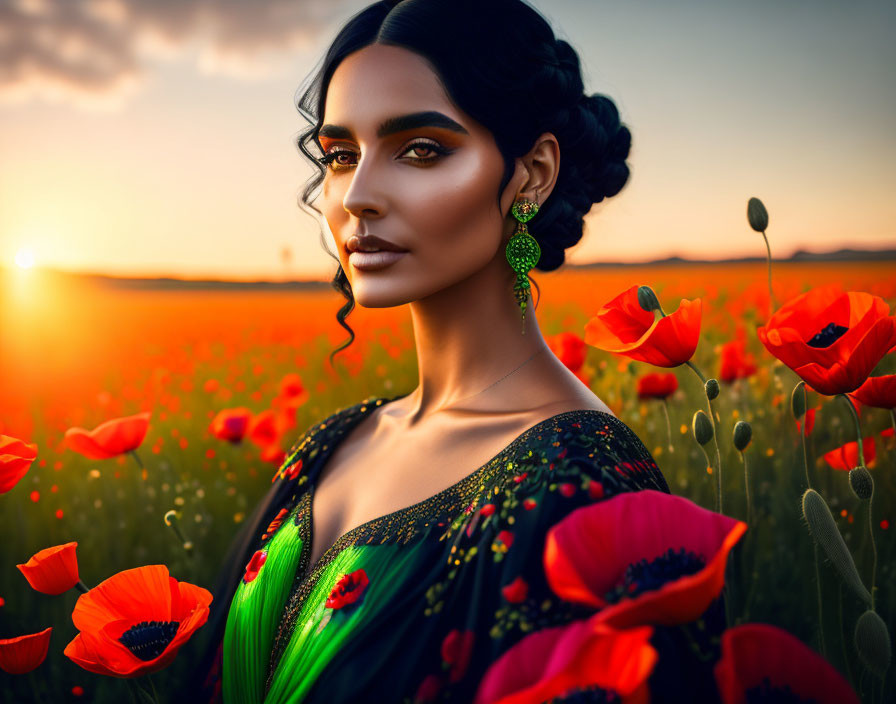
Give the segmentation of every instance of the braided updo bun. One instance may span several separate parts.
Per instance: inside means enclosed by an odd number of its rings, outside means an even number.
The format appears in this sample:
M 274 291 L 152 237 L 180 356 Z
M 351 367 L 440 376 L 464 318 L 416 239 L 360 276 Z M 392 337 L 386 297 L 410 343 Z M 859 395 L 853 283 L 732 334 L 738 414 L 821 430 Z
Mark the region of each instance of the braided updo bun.
M 513 174 L 516 159 L 528 153 L 541 133 L 550 132 L 557 138 L 560 151 L 559 173 L 553 191 L 527 226 L 542 248 L 537 270 L 551 271 L 563 264 L 565 250 L 581 240 L 585 216 L 593 204 L 618 193 L 627 182 L 631 133 L 621 122 L 615 103 L 603 94 L 585 94 L 578 53 L 566 41 L 557 38 L 546 19 L 523 0 L 381 0 L 353 16 L 334 39 L 318 72 L 313 75 L 296 106 L 312 125 L 299 136 L 298 147 L 318 169 L 302 193 L 302 207 L 321 213 L 311 202 L 324 177 L 325 169 L 310 151 L 323 118 L 328 82 L 344 57 L 375 42 L 413 50 L 431 64 L 451 100 L 463 111 L 491 132 L 504 161 L 504 175 L 495 196 L 497 201 Z M 332 285 L 349 299 L 336 318 L 353 335 L 344 320 L 354 305 L 350 285 L 340 265 Z M 327 248 L 323 231 L 320 242 Z
M 564 262 L 564 249 L 576 244 L 582 236 L 585 216 L 593 204 L 618 193 L 629 179 L 629 169 L 626 161 L 631 147 L 631 133 L 620 121 L 618 110 L 614 102 L 602 94 L 584 94 L 578 54 L 565 40 L 555 40 L 554 47 L 557 65 L 548 64 L 555 76 L 545 76 L 546 104 L 556 94 L 555 110 L 546 114 L 541 130 L 552 132 L 557 138 L 561 153 L 559 174 L 554 190 L 537 218 L 530 223 L 529 230 L 541 245 L 542 255 L 537 268 L 544 271 L 554 270 Z M 533 91 L 540 93 L 536 84 Z

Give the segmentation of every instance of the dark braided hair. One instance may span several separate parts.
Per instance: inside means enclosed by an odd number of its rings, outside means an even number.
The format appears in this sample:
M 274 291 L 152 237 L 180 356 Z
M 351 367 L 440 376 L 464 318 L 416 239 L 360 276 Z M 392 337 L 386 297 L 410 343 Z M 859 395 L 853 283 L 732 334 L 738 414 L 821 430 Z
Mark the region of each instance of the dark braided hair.
M 522 0 L 380 0 L 353 16 L 334 39 L 319 69 L 310 76 L 296 106 L 311 126 L 298 137 L 297 145 L 318 169 L 302 191 L 300 207 L 322 214 L 312 203 L 315 192 L 324 179 L 326 168 L 309 149 L 309 145 L 319 150 L 316 139 L 323 118 L 327 88 L 335 69 L 347 55 L 376 42 L 412 50 L 429 61 L 455 105 L 491 132 L 505 163 L 504 174 L 495 196 L 498 201 L 514 170 L 515 159 L 529 152 L 540 133 L 551 132 L 557 139 L 562 156 L 554 189 L 528 227 L 542 250 L 536 269 L 550 272 L 563 264 L 565 249 L 578 243 L 583 234 L 584 216 L 594 204 L 618 193 L 627 182 L 631 132 L 620 121 L 616 104 L 604 94 L 585 95 L 578 53 L 565 41 L 557 38 L 544 16 Z M 344 321 L 356 304 L 341 262 L 331 285 L 348 300 L 337 314 L 337 320 L 350 334 L 349 340 L 330 354 L 330 359 L 354 341 L 354 332 Z M 323 230 L 320 244 L 338 261 L 338 257 L 328 250 Z

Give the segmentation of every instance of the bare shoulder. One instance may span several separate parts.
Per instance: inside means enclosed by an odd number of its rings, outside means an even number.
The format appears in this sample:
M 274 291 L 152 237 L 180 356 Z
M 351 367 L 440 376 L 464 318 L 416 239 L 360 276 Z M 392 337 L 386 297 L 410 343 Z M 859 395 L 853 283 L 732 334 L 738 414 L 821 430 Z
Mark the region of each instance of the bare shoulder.
M 538 414 L 544 415 L 545 417 L 570 411 L 581 410 L 593 410 L 615 416 L 613 412 L 605 402 L 589 391 L 585 392 L 576 392 L 563 398 L 549 401 L 542 405 L 537 410 Z

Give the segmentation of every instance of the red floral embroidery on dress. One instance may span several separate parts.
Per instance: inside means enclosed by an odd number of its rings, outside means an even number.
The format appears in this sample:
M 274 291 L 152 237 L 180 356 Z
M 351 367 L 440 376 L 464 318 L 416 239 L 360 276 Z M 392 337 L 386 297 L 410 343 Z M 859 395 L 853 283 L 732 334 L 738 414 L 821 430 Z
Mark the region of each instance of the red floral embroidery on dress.
M 369 580 L 364 569 L 358 569 L 353 572 L 343 575 L 336 584 L 330 593 L 325 603 L 325 608 L 340 609 L 354 603 L 363 595 L 369 583 Z
M 262 536 L 262 540 L 266 540 L 270 536 L 277 531 L 288 512 L 287 508 L 282 508 L 267 528 L 265 532 Z
M 444 663 L 450 665 L 449 682 L 458 682 L 465 674 L 471 657 L 476 632 L 468 630 L 462 632 L 454 628 L 444 639 L 441 646 L 441 655 Z
M 243 578 L 243 582 L 248 583 L 254 580 L 258 575 L 262 567 L 266 560 L 267 555 L 267 551 L 258 550 L 253 555 L 246 567 L 246 570 Z
M 434 701 L 438 695 L 444 684 L 444 678 L 436 674 L 430 674 L 425 677 L 418 688 L 416 692 L 413 700 L 415 704 L 424 704 Z
M 480 512 L 483 517 L 487 517 L 493 514 L 495 510 L 495 504 L 489 503 L 482 506 Z
M 524 508 L 528 511 L 534 509 L 538 503 L 532 497 L 524 499 L 523 504 Z
M 603 485 L 599 482 L 594 480 L 590 480 L 588 488 L 589 496 L 592 499 L 598 499 L 603 498 L 604 494 L 604 490 Z
M 508 549 L 512 546 L 514 539 L 514 535 L 511 531 L 503 530 L 498 533 L 497 540 L 504 544 Z
M 518 576 L 515 580 L 501 589 L 503 596 L 508 602 L 517 603 L 524 601 L 528 593 L 528 584 L 523 578 Z
M 566 482 L 559 485 L 559 490 L 561 494 L 566 497 L 572 497 L 576 492 L 576 488 L 574 484 Z
M 303 465 L 303 460 L 300 458 L 299 460 L 287 469 L 284 473 L 284 478 L 289 481 L 289 480 L 293 480 L 298 476 L 302 469 Z

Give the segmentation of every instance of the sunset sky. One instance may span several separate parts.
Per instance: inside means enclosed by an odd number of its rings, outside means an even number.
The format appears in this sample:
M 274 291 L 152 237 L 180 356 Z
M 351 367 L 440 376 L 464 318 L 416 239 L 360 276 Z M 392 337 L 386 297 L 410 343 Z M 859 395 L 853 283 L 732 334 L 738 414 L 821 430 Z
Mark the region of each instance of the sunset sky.
M 294 94 L 344 22 L 370 2 L 349 0 L 0 0 L 0 266 L 13 267 L 32 258 L 35 266 L 120 275 L 234 278 L 238 279 L 331 278 L 336 264 L 319 246 L 319 224 L 297 206 L 296 200 L 311 170 L 293 144 L 305 123 L 294 106 Z M 896 4 L 891 1 L 767 0 L 757 2 L 534 0 L 533 4 L 581 54 L 587 91 L 610 95 L 633 134 L 630 181 L 622 193 L 591 210 L 583 240 L 567 257 L 575 263 L 609 260 L 639 261 L 673 255 L 707 258 L 766 254 L 762 238 L 746 224 L 746 202 L 752 195 L 763 199 L 771 215 L 768 232 L 774 256 L 786 257 L 796 249 L 896 247 Z

